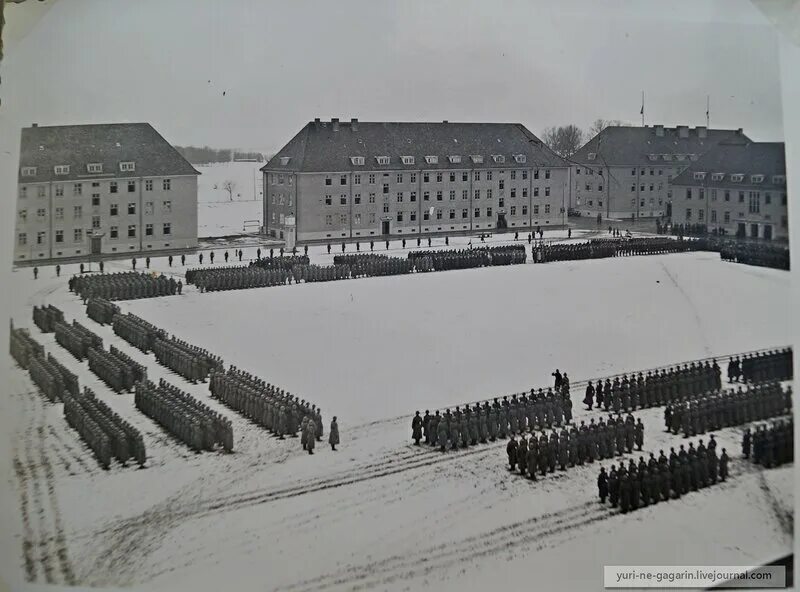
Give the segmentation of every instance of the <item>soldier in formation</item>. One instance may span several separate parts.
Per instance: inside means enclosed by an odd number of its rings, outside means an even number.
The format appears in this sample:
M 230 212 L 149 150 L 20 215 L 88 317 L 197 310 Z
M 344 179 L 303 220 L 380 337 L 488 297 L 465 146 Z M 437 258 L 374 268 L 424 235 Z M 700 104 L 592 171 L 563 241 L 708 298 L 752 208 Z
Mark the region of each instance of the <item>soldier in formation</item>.
M 772 268 L 790 270 L 790 253 L 788 246 L 765 243 L 743 243 L 739 241 L 709 238 L 704 241 L 708 243 L 708 250 L 719 250 L 722 261 L 728 261 L 751 265 L 772 267 Z
M 631 458 L 627 466 L 621 462 L 619 467 L 612 465 L 606 479 L 603 466 L 598 477 L 598 496 L 604 505 L 607 496 L 612 508 L 618 508 L 624 513 L 672 499 L 676 499 L 692 491 L 696 491 L 725 480 L 728 475 L 728 456 L 725 449 L 717 456 L 716 445 L 706 447 L 701 439 L 696 449 L 692 442 L 686 450 L 682 444 L 678 453 L 671 449 L 669 459 L 661 449 L 658 459 L 651 453 L 649 460 L 639 457 L 638 464 Z
M 793 462 L 794 439 L 793 424 L 793 417 L 788 417 L 757 425 L 752 435 L 752 461 L 766 468 L 770 468 Z M 750 435 L 748 432 L 745 436 L 749 439 Z M 745 455 L 749 456 L 749 449 Z M 747 448 L 751 445 L 748 441 Z
M 191 345 L 173 336 L 168 340 L 156 336 L 152 341 L 151 348 L 160 364 L 171 369 L 193 383 L 204 382 L 212 369 L 221 370 L 223 366 L 221 358 L 215 356 L 204 349 Z
M 695 241 L 686 241 L 660 237 L 658 238 L 611 239 L 595 239 L 581 243 L 571 243 L 567 244 L 557 243 L 546 244 L 540 243 L 532 246 L 534 262 L 539 263 L 544 263 L 557 261 L 578 260 L 624 256 L 659 254 L 700 250 L 700 244 Z
M 791 413 L 792 407 L 792 391 L 790 385 L 783 389 L 778 381 L 760 383 L 754 386 L 748 385 L 744 390 L 740 387 L 723 391 L 710 391 L 703 396 L 676 400 L 667 405 L 665 412 L 665 428 L 674 434 L 683 433 L 685 438 L 721 429 Z
M 123 300 L 163 296 L 176 294 L 177 288 L 177 283 L 172 277 L 168 278 L 164 275 L 153 275 L 145 273 L 127 272 L 76 277 L 70 278 L 69 289 L 79 295 L 86 302 L 89 298 L 98 297 L 108 300 Z

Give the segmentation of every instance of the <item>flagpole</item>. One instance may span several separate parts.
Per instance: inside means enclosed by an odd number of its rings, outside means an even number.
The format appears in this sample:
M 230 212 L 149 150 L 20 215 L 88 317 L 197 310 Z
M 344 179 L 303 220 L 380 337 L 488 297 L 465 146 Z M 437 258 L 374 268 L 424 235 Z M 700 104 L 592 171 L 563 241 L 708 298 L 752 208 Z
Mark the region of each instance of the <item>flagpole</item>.
M 644 127 L 644 91 L 642 91 L 642 99 L 641 108 L 640 112 L 642 121 L 642 127 Z
M 710 128 L 710 95 L 707 95 L 707 110 L 706 112 L 707 128 Z

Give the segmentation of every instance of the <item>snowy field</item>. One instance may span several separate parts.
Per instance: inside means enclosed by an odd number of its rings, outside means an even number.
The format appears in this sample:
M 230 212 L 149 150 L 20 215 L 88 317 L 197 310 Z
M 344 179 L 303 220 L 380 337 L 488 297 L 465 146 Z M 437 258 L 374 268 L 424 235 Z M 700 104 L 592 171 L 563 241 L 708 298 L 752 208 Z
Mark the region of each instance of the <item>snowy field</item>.
M 254 225 L 252 221 L 260 221 L 262 217 L 262 177 L 259 168 L 265 163 L 249 162 L 231 162 L 206 165 L 193 165 L 201 174 L 198 178 L 198 236 L 202 238 L 258 232 L 258 224 Z M 232 181 L 235 185 L 232 198 L 223 188 L 225 181 Z M 246 226 L 245 221 L 250 221 Z
M 322 407 L 326 429 L 332 415 L 338 415 L 343 444 L 336 453 L 320 445 L 314 457 L 304 454 L 297 440 L 277 440 L 209 397 L 205 385 L 191 385 L 86 317 L 82 305 L 48 267 L 34 283 L 27 269 L 15 271 L 14 319 L 108 403 L 143 432 L 149 458 L 146 470 L 119 467 L 103 472 L 63 420 L 60 407 L 45 403 L 23 372 L 15 368 L 0 413 L 14 465 L 3 484 L 2 511 L 17 528 L 2 554 L 1 571 L 24 577 L 23 542 L 31 542 L 35 581 L 157 589 L 235 590 L 484 590 L 502 583 L 514 588 L 539 584 L 550 590 L 601 589 L 603 564 L 754 564 L 772 560 L 792 549 L 793 502 L 792 467 L 763 472 L 740 460 L 732 461 L 730 482 L 623 516 L 596 502 L 597 464 L 553 474 L 536 483 L 507 473 L 503 442 L 444 455 L 409 444 L 410 418 L 415 409 L 436 408 L 548 385 L 555 367 L 568 372 L 572 381 L 789 343 L 789 273 L 725 263 L 713 254 L 695 253 L 459 271 L 203 294 L 188 286 L 183 296 L 125 302 L 121 306 Z M 32 324 L 30 306 L 50 302 L 144 364 L 151 379 L 166 378 L 233 420 L 235 454 L 191 453 L 133 408 L 132 394 L 116 395 Z M 646 423 L 644 456 L 685 441 L 663 432 L 663 407 L 635 413 Z M 719 431 L 719 444 L 738 460 L 740 428 Z M 582 410 L 580 393 L 573 392 L 576 420 L 600 416 Z M 330 262 L 323 248 L 313 247 L 312 262 Z M 126 269 L 122 262 L 111 262 L 106 270 Z M 165 260 L 154 259 L 154 268 L 166 269 Z

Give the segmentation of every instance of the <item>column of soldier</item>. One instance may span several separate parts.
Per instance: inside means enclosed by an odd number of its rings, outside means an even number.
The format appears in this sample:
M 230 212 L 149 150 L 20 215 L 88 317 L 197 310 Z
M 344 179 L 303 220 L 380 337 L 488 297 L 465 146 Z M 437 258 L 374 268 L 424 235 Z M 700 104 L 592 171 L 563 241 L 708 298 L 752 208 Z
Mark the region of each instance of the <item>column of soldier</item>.
M 521 433 L 519 444 L 512 433 L 506 448 L 510 470 L 515 471 L 515 465 L 519 467 L 520 474 L 524 476 L 527 471 L 530 478 L 535 481 L 537 469 L 543 477 L 549 472 L 554 472 L 558 463 L 561 470 L 604 459 L 631 453 L 634 446 L 641 451 L 644 441 L 644 427 L 640 418 L 635 421 L 630 412 L 626 418 L 609 416 L 607 425 L 601 417 L 597 425 L 592 417 L 589 427 L 582 421 L 579 429 L 573 424 L 568 432 L 564 426 L 559 435 L 554 428 L 549 438 L 543 432 L 537 440 L 532 428 L 530 441 L 526 440 L 525 434 Z
M 788 245 L 777 245 L 769 243 L 751 243 L 741 241 L 708 238 L 704 240 L 709 250 L 719 251 L 721 260 L 757 266 L 763 266 L 786 270 L 790 270 L 790 253 Z
M 161 296 L 180 294 L 182 290 L 182 282 L 171 277 L 131 271 L 108 274 L 72 276 L 69 281 L 69 289 L 77 294 L 85 301 L 93 297 L 99 297 L 109 300 L 121 300 L 156 297 Z
M 209 381 L 209 389 L 212 396 L 254 422 L 270 431 L 282 440 L 286 436 L 295 437 L 300 432 L 302 448 L 312 454 L 316 441 L 321 441 L 323 433 L 322 411 L 312 404 L 270 384 L 259 378 L 232 365 L 227 371 L 212 370 Z M 335 416 L 332 421 L 329 442 L 334 450 L 339 441 L 338 426 Z
M 785 349 L 750 354 L 733 358 L 728 365 L 728 377 L 730 381 L 758 382 L 766 380 L 785 380 L 793 378 L 793 348 L 783 348 Z
M 417 446 L 423 437 L 427 445 L 436 446 L 444 453 L 448 447 L 453 450 L 498 439 L 505 439 L 506 435 L 520 433 L 528 427 L 537 426 L 541 429 L 551 429 L 553 425 L 560 427 L 562 422 L 568 424 L 572 421 L 572 404 L 569 394 L 569 379 L 566 373 L 562 375 L 558 370 L 554 373 L 555 381 L 553 389 L 549 388 L 546 395 L 541 388 L 536 392 L 531 388 L 530 397 L 524 392 L 519 400 L 515 393 L 510 400 L 505 395 L 501 403 L 496 397 L 491 405 L 486 401 L 472 405 L 456 406 L 453 413 L 447 408 L 442 416 L 438 410 L 432 416 L 427 409 L 423 418 L 418 410 L 412 420 L 412 438 Z
M 55 324 L 59 322 L 64 322 L 64 316 L 62 311 L 51 305 L 38 307 L 34 305 L 33 310 L 33 322 L 42 332 L 47 333 L 53 332 Z
M 142 467 L 146 461 L 145 446 L 140 432 L 108 407 L 104 402 L 98 399 L 90 389 L 84 387 L 84 392 L 76 395 L 64 390 L 64 415 L 68 424 L 75 429 L 92 450 L 103 468 L 109 469 L 112 457 L 124 465 L 132 458 Z
M 537 244 L 532 247 L 533 260 L 537 263 L 543 263 L 567 260 L 577 260 L 626 256 L 661 254 L 701 250 L 702 245 L 696 241 L 688 241 L 657 237 L 651 238 L 642 237 L 633 239 L 593 239 L 584 243 L 556 244 Z
M 148 380 L 135 384 L 135 406 L 143 413 L 154 420 L 166 430 L 195 451 L 212 450 L 218 444 L 227 452 L 233 451 L 233 433 L 231 421 L 224 417 L 188 394 L 161 379 L 158 386 Z
M 702 396 L 683 401 L 676 401 L 666 406 L 664 418 L 666 429 L 674 434 L 683 433 L 684 438 L 728 427 L 741 425 L 753 421 L 758 421 L 790 413 L 792 409 L 792 391 L 790 386 L 784 391 L 778 381 L 768 381 L 748 386 L 744 392 L 740 386 L 737 390 L 730 389 L 723 391 L 711 391 Z
M 602 466 L 597 480 L 598 492 L 601 503 L 605 503 L 608 497 L 612 509 L 618 506 L 623 513 L 671 499 L 676 499 L 690 492 L 727 480 L 729 458 L 724 447 L 720 456 L 716 455 L 716 442 L 712 436 L 707 449 L 701 438 L 696 449 L 691 442 L 687 451 L 682 444 L 678 453 L 672 447 L 669 460 L 661 450 L 657 460 L 651 452 L 650 458 L 646 463 L 641 456 L 638 465 L 631 459 L 627 468 L 621 462 L 619 470 L 613 464 L 608 474 Z
M 132 359 L 128 355 L 111 345 L 108 352 L 101 347 L 91 348 L 87 353 L 89 369 L 94 373 L 116 393 L 128 392 L 132 391 L 135 383 L 147 379 L 147 372 L 145 367 Z
M 167 332 L 154 326 L 150 323 L 131 313 L 124 314 L 126 315 L 118 314 L 112 318 L 112 327 L 115 334 L 144 353 L 148 353 L 152 348 L 156 338 L 166 340 L 168 336 Z
M 752 433 L 749 428 L 745 430 L 742 441 L 742 450 L 744 458 L 752 460 L 753 463 L 761 465 L 765 468 L 771 468 L 794 462 L 794 443 L 793 416 L 788 417 L 777 419 L 770 422 L 757 425 Z
M 417 271 L 439 271 L 501 265 L 520 264 L 525 263 L 527 257 L 524 245 L 502 245 L 491 247 L 480 247 L 464 249 L 436 250 L 413 251 L 408 254 L 408 259 L 414 261 Z
M 102 325 L 112 324 L 115 315 L 121 314 L 120 308 L 112 302 L 103 298 L 97 297 L 93 297 L 87 300 L 86 307 L 86 313 L 89 318 Z
M 22 368 L 28 370 L 30 361 L 34 356 L 44 356 L 44 348 L 36 341 L 31 337 L 29 331 L 23 328 L 15 329 L 11 321 L 9 338 L 10 340 L 10 352 L 12 357 Z
M 98 348 L 102 349 L 103 343 L 101 338 L 75 320 L 73 320 L 72 326 L 62 322 L 56 323 L 54 327 L 56 341 L 77 359 L 83 361 L 88 355 L 89 350 L 93 348 Z
M 217 356 L 211 354 L 206 350 L 189 344 L 173 336 L 168 340 L 157 337 L 152 342 L 152 350 L 159 363 L 169 368 L 193 383 L 204 382 L 212 369 L 222 370 L 224 366 L 222 359 Z

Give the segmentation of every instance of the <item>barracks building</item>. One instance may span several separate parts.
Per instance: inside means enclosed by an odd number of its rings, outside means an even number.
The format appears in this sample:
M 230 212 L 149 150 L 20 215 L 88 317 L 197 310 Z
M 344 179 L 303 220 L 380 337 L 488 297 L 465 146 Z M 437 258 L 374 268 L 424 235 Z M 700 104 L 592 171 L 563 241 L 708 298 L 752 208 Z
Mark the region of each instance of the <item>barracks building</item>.
M 315 118 L 262 167 L 264 188 L 264 231 L 270 236 L 283 239 L 286 219 L 295 220 L 298 242 L 344 239 L 379 239 L 475 231 L 520 230 L 564 224 L 569 187 L 570 166 L 521 124 L 490 123 L 414 123 L 321 121 Z
M 19 172 L 14 257 L 14 262 L 119 254 L 135 254 L 197 247 L 197 171 L 148 123 L 124 123 L 113 124 L 57 126 L 34 126 L 22 129 Z
M 669 216 L 673 192 L 669 183 L 722 141 L 748 140 L 741 130 L 727 130 L 682 126 L 671 128 L 660 125 L 642 127 L 624 126 L 607 127 L 578 150 L 572 158 L 573 171 L 569 206 L 584 216 L 623 219 Z
M 737 142 L 722 142 L 710 150 L 673 180 L 673 224 L 704 225 L 711 231 L 723 229 L 727 235 L 770 240 L 775 239 L 788 240 L 788 214 L 784 142 L 754 142 L 741 140 Z

